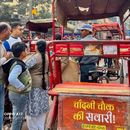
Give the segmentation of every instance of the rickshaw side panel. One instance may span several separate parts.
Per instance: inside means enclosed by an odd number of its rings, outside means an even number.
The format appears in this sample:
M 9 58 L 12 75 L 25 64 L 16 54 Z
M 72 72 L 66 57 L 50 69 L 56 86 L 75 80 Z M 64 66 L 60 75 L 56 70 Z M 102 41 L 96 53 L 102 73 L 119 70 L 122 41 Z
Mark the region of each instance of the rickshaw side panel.
M 130 77 L 128 85 L 103 84 L 75 83 L 64 83 L 60 82 L 56 84 L 52 82 L 49 93 L 58 97 L 58 125 L 57 129 L 60 130 L 118 130 L 130 130 L 130 106 L 129 102 L 130 98 Z M 67 25 L 67 20 L 88 20 L 104 18 L 119 16 L 122 23 L 123 23 L 123 16 L 127 9 L 129 9 L 130 4 L 130 0 L 99 0 L 89 1 L 81 0 L 77 1 L 57 0 L 58 1 L 52 0 L 53 16 L 55 11 L 54 7 L 56 7 L 57 18 L 63 25 Z M 98 43 L 105 46 L 109 44 L 111 45 L 115 45 L 116 49 L 116 53 L 112 53 L 108 54 L 102 52 L 102 53 L 96 56 L 107 57 L 130 57 L 130 52 L 124 53 L 120 47 L 120 45 L 126 42 L 118 40 L 116 44 L 114 41 L 102 43 L 99 40 Z M 54 43 L 54 47 L 52 55 L 49 54 L 50 58 L 50 63 L 54 63 L 57 58 L 66 56 L 68 57 L 89 55 L 87 53 L 84 53 L 84 45 L 83 48 L 82 53 L 74 55 L 68 45 L 64 52 L 61 51 L 57 52 L 58 49 L 56 49 L 57 43 Z M 55 72 L 51 71 L 52 79 L 56 79 Z M 89 42 L 90 45 L 93 42 Z M 92 53 L 89 56 L 93 56 Z M 128 46 L 129 41 L 127 41 Z M 103 107 L 101 109 L 102 103 Z M 64 46 L 62 49 L 64 50 Z M 52 70 L 52 64 L 51 67 Z
M 104 57 L 107 56 L 111 57 L 113 53 L 114 53 L 114 56 L 119 57 L 129 56 L 130 54 L 130 44 L 129 46 L 130 41 L 126 40 L 117 41 L 117 40 L 110 41 L 106 40 L 105 42 L 105 40 L 101 41 L 102 40 L 98 41 L 76 41 L 72 40 L 74 41 L 66 40 L 63 40 L 59 41 L 54 41 L 50 42 L 49 46 L 48 47 L 48 52 L 53 52 L 54 55 L 55 53 L 55 57 L 60 56 L 58 57 L 67 56 L 75 56 L 92 55 L 96 55 Z M 108 51 L 106 54 L 105 48 L 110 48 L 108 47 L 112 48 L 111 47 L 113 48 L 114 47 L 116 52 L 110 52 Z M 91 50 L 88 45 L 92 44 L 90 45 L 95 45 L 98 47 Z M 85 49 L 87 49 L 87 53 L 85 53 Z M 89 48 L 86 48 L 87 47 Z
M 53 41 L 49 42 L 48 46 L 47 47 L 48 54 L 49 58 L 50 74 L 50 88 L 52 88 L 57 84 L 62 82 L 54 82 L 57 81 L 61 81 L 63 80 L 58 80 L 56 75 L 57 73 L 56 69 L 52 69 L 55 67 L 56 68 L 60 68 L 61 66 L 62 65 L 56 66 L 57 60 L 61 60 L 61 57 L 79 57 L 87 55 L 92 56 L 108 57 L 113 58 L 125 57 L 129 57 L 130 53 L 129 48 L 127 51 L 126 47 L 130 47 L 129 46 L 130 41 L 123 40 L 119 41 L 115 40 L 111 41 L 76 41 L 65 40 L 62 40 L 58 41 Z M 62 74 L 57 74 L 61 77 Z M 114 48 L 110 50 L 109 48 Z M 107 50 L 109 49 L 110 51 Z
M 129 123 L 128 117 L 129 109 L 128 107 L 130 104 L 128 104 L 128 98 L 127 101 L 122 99 L 119 97 L 103 97 L 100 95 L 95 97 L 92 95 L 88 96 L 87 94 L 85 97 L 83 95 L 79 95 L 71 96 L 67 95 L 69 96 L 60 96 L 59 99 L 58 118 L 58 129 L 77 130 L 85 130 L 83 129 L 90 130 L 124 130 L 129 129 L 130 125 L 129 127 L 128 121 Z
M 53 94 L 58 96 L 58 125 L 57 129 L 64 130 L 116 130 L 129 130 L 130 126 L 130 88 L 127 87 L 127 85 L 115 84 L 105 84 L 101 86 L 100 84 L 94 83 L 63 83 L 65 84 L 60 84 L 56 85 L 56 87 L 50 91 L 51 96 Z

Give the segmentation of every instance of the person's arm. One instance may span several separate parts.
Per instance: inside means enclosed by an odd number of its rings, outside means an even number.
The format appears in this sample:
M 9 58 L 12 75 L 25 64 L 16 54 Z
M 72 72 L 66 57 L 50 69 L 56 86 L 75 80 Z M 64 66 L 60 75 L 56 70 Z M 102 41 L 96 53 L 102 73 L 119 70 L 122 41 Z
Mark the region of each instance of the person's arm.
M 15 87 L 20 90 L 24 89 L 25 86 L 24 85 L 18 78 L 18 77 L 22 72 L 22 66 L 18 65 L 15 65 L 13 69 L 11 71 L 8 78 L 9 84 Z

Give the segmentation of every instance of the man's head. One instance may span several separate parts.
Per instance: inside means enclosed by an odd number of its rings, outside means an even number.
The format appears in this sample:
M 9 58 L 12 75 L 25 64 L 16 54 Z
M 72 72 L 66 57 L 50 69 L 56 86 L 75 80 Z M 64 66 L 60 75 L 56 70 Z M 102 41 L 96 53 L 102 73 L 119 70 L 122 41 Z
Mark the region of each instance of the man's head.
M 5 22 L 0 22 L 0 40 L 3 41 L 9 38 L 9 37 L 11 33 L 11 28 L 9 24 Z
M 12 52 L 15 58 L 16 57 L 22 59 L 26 57 L 26 53 L 27 47 L 24 43 L 20 42 L 18 42 L 14 44 L 13 45 L 11 49 Z
M 21 37 L 23 33 L 23 30 L 24 28 L 22 24 L 15 22 L 11 24 L 12 30 L 12 36 L 17 37 L 15 38 L 20 37 Z
M 86 24 L 84 25 L 80 28 L 79 29 L 81 33 L 82 38 L 86 37 L 88 35 L 92 34 L 92 26 L 90 24 Z

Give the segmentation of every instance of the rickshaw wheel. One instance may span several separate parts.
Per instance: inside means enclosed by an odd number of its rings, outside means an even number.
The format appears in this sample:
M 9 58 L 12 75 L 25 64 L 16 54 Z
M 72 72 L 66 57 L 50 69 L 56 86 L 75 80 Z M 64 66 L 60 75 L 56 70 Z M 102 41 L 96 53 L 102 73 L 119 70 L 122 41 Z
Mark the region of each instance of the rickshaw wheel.
M 98 83 L 109 83 L 109 78 L 105 76 L 100 76 L 97 80 Z

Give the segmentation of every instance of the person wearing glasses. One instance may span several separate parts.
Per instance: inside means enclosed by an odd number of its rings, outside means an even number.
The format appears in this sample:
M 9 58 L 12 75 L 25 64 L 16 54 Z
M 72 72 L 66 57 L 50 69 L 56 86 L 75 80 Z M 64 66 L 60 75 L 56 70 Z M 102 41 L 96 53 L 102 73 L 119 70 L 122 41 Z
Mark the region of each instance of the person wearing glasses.
M 10 37 L 8 37 L 10 38 L 6 40 L 3 42 L 4 48 L 5 46 L 6 51 L 11 51 L 11 48 L 14 43 L 18 42 L 22 42 L 21 38 L 19 37 L 21 37 L 23 33 L 23 29 L 24 29 L 22 24 L 15 22 L 11 24 L 11 28 L 12 28 Z

